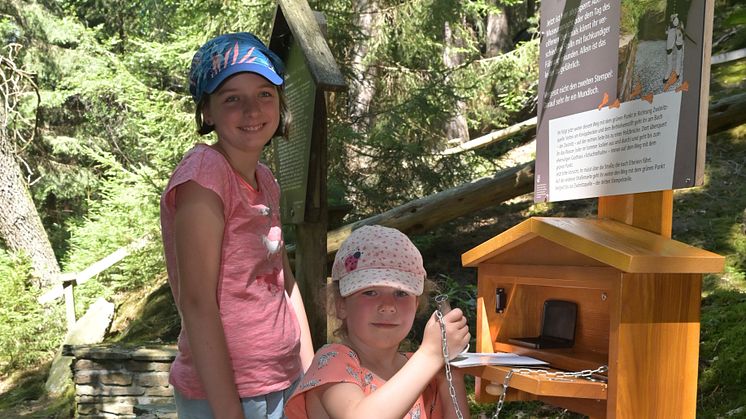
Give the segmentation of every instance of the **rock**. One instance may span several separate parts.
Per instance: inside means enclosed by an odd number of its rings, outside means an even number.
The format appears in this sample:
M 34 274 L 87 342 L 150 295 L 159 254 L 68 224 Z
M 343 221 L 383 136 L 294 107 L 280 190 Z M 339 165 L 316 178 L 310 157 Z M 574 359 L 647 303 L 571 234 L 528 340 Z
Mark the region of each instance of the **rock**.
M 68 332 L 64 344 L 70 345 L 91 344 L 101 342 L 112 320 L 114 311 L 114 304 L 108 302 L 100 297 L 75 324 Z M 53 361 L 45 386 L 48 395 L 52 397 L 57 397 L 65 393 L 73 384 L 72 379 L 71 364 L 73 360 L 73 356 L 63 356 L 61 350 L 59 350 Z

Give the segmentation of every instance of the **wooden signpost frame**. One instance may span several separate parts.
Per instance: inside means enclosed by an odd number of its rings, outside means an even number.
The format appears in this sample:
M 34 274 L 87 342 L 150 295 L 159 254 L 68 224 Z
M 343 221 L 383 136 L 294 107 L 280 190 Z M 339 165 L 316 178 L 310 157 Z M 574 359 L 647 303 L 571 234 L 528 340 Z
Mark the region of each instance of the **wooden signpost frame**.
M 541 374 L 513 374 L 507 399 L 536 399 L 596 418 L 695 418 L 700 330 L 701 287 L 703 274 L 723 271 L 725 260 L 722 256 L 672 240 L 673 190 L 599 196 L 597 219 L 533 217 L 461 255 L 464 266 L 478 267 L 477 330 L 477 352 L 503 351 L 524 354 L 548 361 L 553 368 L 562 371 L 586 370 L 609 365 L 605 381 L 580 378 L 557 379 Z M 522 348 L 509 343 L 509 337 L 537 335 L 542 302 L 549 298 L 575 301 L 579 307 L 574 348 L 547 350 Z M 701 184 L 704 165 L 713 5 L 705 2 L 701 76 L 697 117 L 696 185 Z M 494 400 L 503 390 L 502 384 L 511 367 L 477 367 L 469 371 L 477 377 L 477 399 L 485 401 Z M 508 302 L 500 311 L 496 310 L 496 289 L 502 290 L 501 298 Z
M 269 47 L 286 60 L 292 48 L 298 48 L 303 58 L 306 71 L 313 83 L 313 97 L 300 98 L 313 102 L 310 138 L 304 138 L 308 143 L 308 160 L 304 165 L 307 169 L 303 213 L 286 222 L 295 223 L 296 241 L 294 274 L 306 306 L 306 311 L 314 345 L 317 349 L 326 342 L 326 317 L 324 312 L 314 307 L 319 299 L 318 295 L 326 280 L 327 189 L 326 185 L 327 167 L 327 135 L 326 92 L 344 90 L 346 86 L 344 79 L 333 57 L 324 37 L 325 20 L 322 14 L 313 12 L 306 0 L 278 0 Z

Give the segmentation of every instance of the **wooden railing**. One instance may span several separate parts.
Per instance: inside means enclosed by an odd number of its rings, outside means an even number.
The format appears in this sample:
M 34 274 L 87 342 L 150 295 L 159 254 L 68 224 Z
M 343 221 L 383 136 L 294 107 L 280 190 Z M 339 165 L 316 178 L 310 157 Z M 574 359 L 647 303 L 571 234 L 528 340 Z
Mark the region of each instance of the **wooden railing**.
M 117 263 L 130 254 L 145 247 L 149 242 L 149 236 L 145 236 L 133 242 L 126 246 L 120 248 L 86 268 L 82 271 L 74 273 L 64 273 L 60 276 L 61 282 L 45 293 L 38 298 L 39 304 L 47 304 L 63 296 L 65 296 L 66 314 L 68 329 L 74 325 L 76 321 L 74 306 L 74 298 L 73 287 L 84 283 Z

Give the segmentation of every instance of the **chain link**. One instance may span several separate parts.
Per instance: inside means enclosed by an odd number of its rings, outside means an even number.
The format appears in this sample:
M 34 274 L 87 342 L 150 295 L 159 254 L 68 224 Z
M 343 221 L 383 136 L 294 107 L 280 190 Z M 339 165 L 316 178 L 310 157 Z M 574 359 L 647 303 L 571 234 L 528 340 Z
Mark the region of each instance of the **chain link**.
M 435 314 L 441 330 L 442 353 L 444 358 L 445 368 L 445 372 L 450 396 L 458 419 L 463 419 L 463 415 L 460 409 L 457 399 L 455 389 L 453 384 L 453 380 L 449 358 L 445 325 L 443 319 L 443 315 L 439 309 L 436 309 Z

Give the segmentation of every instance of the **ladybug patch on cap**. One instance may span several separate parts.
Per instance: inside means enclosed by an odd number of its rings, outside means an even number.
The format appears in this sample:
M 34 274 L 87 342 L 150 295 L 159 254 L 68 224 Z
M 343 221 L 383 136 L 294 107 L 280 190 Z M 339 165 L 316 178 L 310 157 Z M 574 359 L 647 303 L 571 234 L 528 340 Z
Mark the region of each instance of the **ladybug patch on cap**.
M 345 268 L 347 272 L 353 271 L 353 270 L 357 269 L 358 262 L 362 254 L 360 251 L 356 251 L 356 252 L 347 256 L 344 261 Z

